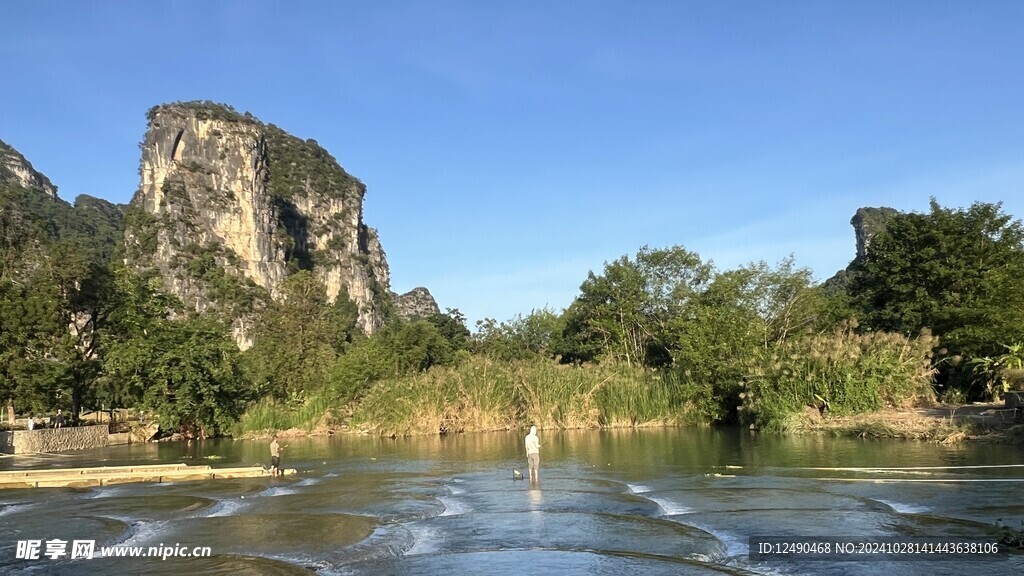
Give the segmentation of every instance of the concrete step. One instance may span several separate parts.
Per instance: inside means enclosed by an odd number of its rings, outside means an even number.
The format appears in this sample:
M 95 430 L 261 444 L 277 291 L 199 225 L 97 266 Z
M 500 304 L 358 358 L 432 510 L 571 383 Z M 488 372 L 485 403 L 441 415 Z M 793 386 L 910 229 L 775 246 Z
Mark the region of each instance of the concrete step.
M 170 471 L 189 468 L 187 464 L 177 463 L 175 464 L 141 465 L 113 466 L 78 468 L 57 468 L 12 470 L 0 472 L 0 480 L 8 478 L 21 478 L 31 476 L 35 477 L 52 476 L 99 474 L 118 472 L 147 472 Z M 210 465 L 190 467 L 196 469 L 209 469 Z
M 189 466 L 177 465 L 107 467 L 70 469 L 71 473 L 59 474 L 60 470 L 40 470 L 20 476 L 11 475 L 0 477 L 0 488 L 89 487 L 103 486 L 115 484 L 149 482 L 168 482 L 238 478 L 248 478 L 270 476 L 270 472 L 261 466 L 222 468 L 213 468 L 209 466 Z M 295 469 L 286 469 L 282 471 L 286 475 L 293 475 L 297 473 Z

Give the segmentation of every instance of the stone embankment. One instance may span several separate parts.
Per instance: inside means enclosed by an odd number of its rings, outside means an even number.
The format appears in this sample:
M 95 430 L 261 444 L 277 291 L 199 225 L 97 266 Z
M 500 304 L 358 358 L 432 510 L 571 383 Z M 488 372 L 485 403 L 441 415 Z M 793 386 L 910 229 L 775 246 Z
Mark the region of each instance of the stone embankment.
M 157 424 L 144 425 L 136 423 L 128 432 L 110 433 L 107 423 L 77 427 L 45 428 L 29 430 L 0 431 L 0 454 L 24 454 L 58 452 L 73 450 L 82 450 L 122 444 L 147 442 L 160 430 Z
M 31 430 L 17 430 L 0 432 L 0 453 L 17 454 L 56 452 L 104 447 L 109 444 L 108 425 L 94 425 L 89 426 Z

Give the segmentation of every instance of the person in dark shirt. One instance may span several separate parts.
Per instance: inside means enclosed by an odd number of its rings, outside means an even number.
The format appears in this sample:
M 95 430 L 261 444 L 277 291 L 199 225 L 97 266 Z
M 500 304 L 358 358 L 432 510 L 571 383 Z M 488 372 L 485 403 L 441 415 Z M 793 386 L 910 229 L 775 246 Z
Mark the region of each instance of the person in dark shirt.
M 270 443 L 271 463 L 271 474 L 276 477 L 281 475 L 280 462 L 280 452 L 281 448 L 278 442 L 276 433 L 274 434 Z
M 54 428 L 62 428 L 65 422 L 65 418 L 62 413 L 61 409 L 58 409 L 54 421 Z

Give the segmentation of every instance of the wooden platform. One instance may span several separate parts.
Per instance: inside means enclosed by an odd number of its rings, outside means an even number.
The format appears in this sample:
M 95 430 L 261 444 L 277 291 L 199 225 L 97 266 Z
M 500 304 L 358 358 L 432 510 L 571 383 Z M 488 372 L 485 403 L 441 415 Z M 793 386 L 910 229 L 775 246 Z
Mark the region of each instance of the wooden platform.
M 153 465 L 111 466 L 105 467 L 42 469 L 0 472 L 0 488 L 87 487 L 105 486 L 115 484 L 146 482 L 167 482 L 237 478 L 270 477 L 270 472 L 261 466 L 225 468 L 213 468 L 209 465 L 193 466 L 182 464 Z M 293 469 L 284 469 L 283 474 L 291 475 L 297 472 Z

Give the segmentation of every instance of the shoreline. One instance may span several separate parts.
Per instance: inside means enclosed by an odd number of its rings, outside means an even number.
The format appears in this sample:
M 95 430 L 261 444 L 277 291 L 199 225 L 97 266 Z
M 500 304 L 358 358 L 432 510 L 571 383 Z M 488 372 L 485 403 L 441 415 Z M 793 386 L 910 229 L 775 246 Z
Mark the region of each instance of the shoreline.
M 895 409 L 845 416 L 820 416 L 816 410 L 809 408 L 803 413 L 795 415 L 782 431 L 754 430 L 754 432 L 787 435 L 819 434 L 837 437 L 884 438 L 920 441 L 949 445 L 963 443 L 1024 444 L 1024 422 L 1012 418 L 1001 404 L 973 404 L 969 405 L 941 405 L 929 408 Z M 490 428 L 468 428 L 446 433 L 411 430 L 399 434 L 394 428 L 370 427 L 350 427 L 346 425 L 329 425 L 322 422 L 312 429 L 294 428 L 276 431 L 278 436 L 286 438 L 350 435 L 392 437 L 404 437 L 510 431 L 519 429 L 514 427 Z M 683 424 L 658 421 L 629 425 L 617 425 L 571 429 L 576 430 L 606 430 L 714 425 L 703 423 Z M 258 440 L 268 438 L 274 431 L 267 430 L 258 432 L 246 432 L 233 438 Z
M 890 438 L 923 441 L 947 445 L 967 442 L 1009 444 L 1024 444 L 1024 422 L 1018 419 L 1001 404 L 971 404 L 967 405 L 940 405 L 935 407 L 897 410 L 889 409 L 876 412 L 847 416 L 821 417 L 815 410 L 808 410 L 794 418 L 786 432 L 829 434 L 835 436 L 867 438 Z

